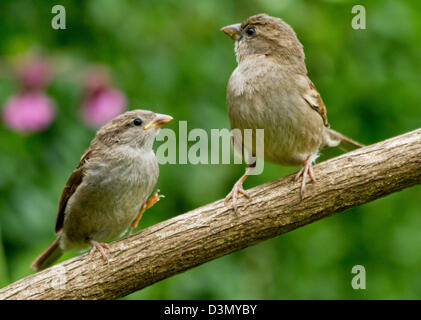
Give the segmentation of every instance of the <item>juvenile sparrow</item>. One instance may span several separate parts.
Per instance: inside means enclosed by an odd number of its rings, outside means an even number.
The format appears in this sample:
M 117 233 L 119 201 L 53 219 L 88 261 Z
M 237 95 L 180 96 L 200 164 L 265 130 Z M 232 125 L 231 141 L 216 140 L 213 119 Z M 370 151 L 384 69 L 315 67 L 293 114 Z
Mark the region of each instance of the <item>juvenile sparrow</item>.
M 265 14 L 261 14 L 250 17 L 240 24 L 233 24 L 220 29 L 235 41 L 235 52 L 238 65 L 230 77 L 227 88 L 227 103 L 231 129 L 240 129 L 242 133 L 246 129 L 264 129 L 264 160 L 282 165 L 303 165 L 302 169 L 296 174 L 296 180 L 302 177 L 300 194 L 303 199 L 307 175 L 315 182 L 312 164 L 317 158 L 319 149 L 326 147 L 338 147 L 346 151 L 361 147 L 362 145 L 331 129 L 328 123 L 325 106 L 320 95 L 307 75 L 303 47 L 292 28 L 282 20 Z M 249 194 L 243 189 L 243 183 L 257 163 L 250 161 L 246 172 L 235 184 L 232 190 L 225 199 L 226 204 L 231 198 L 236 212 L 238 196 L 242 194 L 249 198 Z M 252 158 L 256 156 L 255 146 L 246 143 L 242 140 L 233 142 L 234 148 L 243 147 Z M 234 136 L 233 140 L 240 139 Z
M 57 239 L 34 261 L 31 267 L 38 271 L 46 268 L 53 264 L 66 250 L 83 250 L 92 247 L 91 254 L 98 250 L 106 262 L 108 258 L 105 250 L 108 246 L 105 242 L 119 237 L 129 229 L 136 227 L 144 211 L 159 200 L 158 190 L 148 199 L 157 182 L 159 171 L 157 159 L 152 147 L 159 128 L 171 121 L 172 117 L 143 110 L 135 110 L 121 114 L 99 129 L 86 152 L 82 156 L 79 164 L 68 180 L 60 197 L 55 230 L 58 235 Z

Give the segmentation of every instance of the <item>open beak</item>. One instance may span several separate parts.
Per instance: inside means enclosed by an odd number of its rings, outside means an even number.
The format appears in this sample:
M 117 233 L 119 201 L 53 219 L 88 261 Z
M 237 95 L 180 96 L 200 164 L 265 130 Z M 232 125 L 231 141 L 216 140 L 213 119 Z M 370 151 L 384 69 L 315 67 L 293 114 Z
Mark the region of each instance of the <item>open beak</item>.
M 241 37 L 241 24 L 231 24 L 233 25 L 229 25 L 222 28 L 220 30 L 226 34 L 234 40 L 239 40 Z
M 173 120 L 173 117 L 163 114 L 156 114 L 156 117 L 144 127 L 144 130 L 146 130 L 154 128 L 160 128 L 165 125 L 172 120 Z

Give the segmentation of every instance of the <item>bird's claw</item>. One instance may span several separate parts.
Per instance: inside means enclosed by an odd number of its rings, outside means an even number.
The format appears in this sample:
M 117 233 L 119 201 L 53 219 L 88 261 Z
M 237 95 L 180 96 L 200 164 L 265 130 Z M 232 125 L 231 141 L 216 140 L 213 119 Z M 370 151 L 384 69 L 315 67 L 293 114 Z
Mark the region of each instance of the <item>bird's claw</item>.
M 160 190 L 161 189 L 157 189 L 153 195 L 148 199 L 144 205 L 145 206 L 145 210 L 150 208 L 151 207 L 156 203 L 162 198 L 165 198 L 165 195 L 161 195 L 159 194 Z
M 92 248 L 90 251 L 90 255 L 93 256 L 97 250 L 98 251 L 99 251 L 102 256 L 104 261 L 107 262 L 108 262 L 109 259 L 105 249 L 109 250 L 109 245 L 105 243 L 102 243 L 92 240 L 90 242 L 92 246 Z
M 300 177 L 302 177 L 302 181 L 300 191 L 300 196 L 302 200 L 304 197 L 305 187 L 306 185 L 307 175 L 309 175 L 312 181 L 316 183 L 316 180 L 312 166 L 312 163 L 310 157 L 304 162 L 303 166 L 298 172 L 295 176 L 295 181 L 298 181 Z
M 131 227 L 128 234 L 129 237 L 132 233 L 133 229 L 137 227 L 139 222 L 141 219 L 145 211 L 150 208 L 162 198 L 166 197 L 163 195 L 159 195 L 160 189 L 157 189 L 154 193 L 141 207 L 137 217 L 136 218 L 132 223 Z
M 238 211 L 237 201 L 240 194 L 242 194 L 248 199 L 250 199 L 250 197 L 249 193 L 245 190 L 244 189 L 241 182 L 237 182 L 234 186 L 231 191 L 226 197 L 224 201 L 225 205 L 227 205 L 230 199 L 232 199 L 233 207 L 235 213 L 239 212 Z

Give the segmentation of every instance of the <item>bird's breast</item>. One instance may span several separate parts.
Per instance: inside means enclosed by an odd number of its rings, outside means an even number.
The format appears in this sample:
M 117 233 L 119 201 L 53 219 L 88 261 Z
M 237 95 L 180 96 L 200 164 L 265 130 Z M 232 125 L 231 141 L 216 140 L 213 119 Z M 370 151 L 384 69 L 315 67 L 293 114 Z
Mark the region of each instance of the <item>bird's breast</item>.
M 140 157 L 125 157 L 119 160 L 97 163 L 91 166 L 84 177 L 82 183 L 70 199 L 65 212 L 65 218 L 63 230 L 72 243 L 84 242 L 87 238 L 99 241 L 107 241 L 119 236 L 127 230 L 137 215 L 141 206 L 148 198 L 156 184 L 158 177 L 158 162 L 152 151 L 151 154 L 144 154 Z
M 231 76 L 227 89 L 227 105 L 232 129 L 237 128 L 242 130 L 247 129 L 264 129 L 264 152 L 265 160 L 281 164 L 300 164 L 308 154 L 316 153 L 320 144 L 323 124 L 320 115 L 310 108 L 301 95 L 295 82 L 296 76 L 287 69 L 262 57 L 258 59 L 252 59 L 241 62 Z M 255 146 L 243 146 L 250 151 L 255 155 Z

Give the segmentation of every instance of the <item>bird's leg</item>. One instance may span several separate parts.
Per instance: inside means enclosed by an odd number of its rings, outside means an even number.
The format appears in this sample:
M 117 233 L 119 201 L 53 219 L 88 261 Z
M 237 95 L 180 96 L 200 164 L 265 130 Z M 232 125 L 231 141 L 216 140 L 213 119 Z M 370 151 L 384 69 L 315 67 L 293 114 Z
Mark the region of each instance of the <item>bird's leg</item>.
M 239 180 L 235 183 L 230 193 L 226 196 L 225 200 L 225 204 L 226 206 L 228 202 L 231 198 L 232 199 L 233 207 L 235 213 L 237 213 L 238 209 L 237 205 L 238 195 L 243 194 L 246 198 L 250 199 L 250 195 L 244 190 L 243 185 L 244 182 L 248 176 L 254 168 L 254 166 L 247 168 L 245 174 L 243 174 Z
M 295 181 L 297 181 L 302 175 L 302 182 L 300 192 L 301 199 L 305 198 L 304 197 L 304 193 L 306 184 L 307 175 L 309 175 L 312 181 L 314 182 L 316 181 L 313 170 L 312 165 L 312 155 L 311 155 L 306 158 L 306 159 L 303 164 L 303 166 L 300 170 L 296 175 L 295 177 Z
M 157 202 L 162 198 L 166 196 L 162 195 L 160 195 L 158 194 L 160 190 L 158 188 L 153 195 L 142 205 L 138 214 L 138 215 L 134 221 L 132 222 L 130 232 L 129 230 L 129 235 L 131 234 L 133 229 L 137 227 L 139 222 L 141 219 L 145 211 L 150 208 Z
M 105 262 L 108 262 L 108 257 L 105 249 L 109 250 L 108 249 L 110 248 L 108 244 L 104 243 L 102 243 L 92 240 L 90 240 L 91 246 L 92 244 L 92 250 L 91 248 L 90 254 L 92 257 L 95 253 L 95 251 L 99 251 L 103 258 Z

